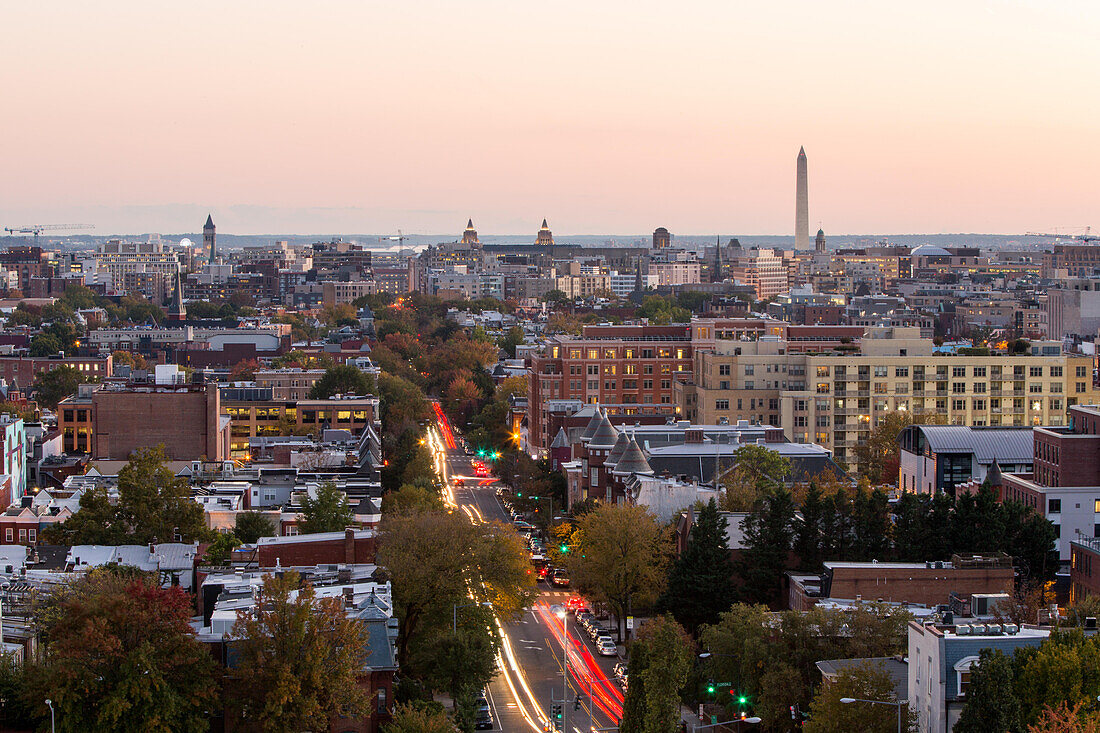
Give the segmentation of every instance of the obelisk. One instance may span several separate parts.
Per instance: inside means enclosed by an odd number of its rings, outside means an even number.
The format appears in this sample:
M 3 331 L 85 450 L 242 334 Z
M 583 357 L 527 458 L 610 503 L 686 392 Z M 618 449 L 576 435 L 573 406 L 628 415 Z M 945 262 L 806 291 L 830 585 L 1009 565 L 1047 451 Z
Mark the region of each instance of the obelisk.
M 809 230 L 807 161 L 804 147 L 801 147 L 797 158 L 796 177 L 796 209 L 795 250 L 805 251 L 810 249 Z

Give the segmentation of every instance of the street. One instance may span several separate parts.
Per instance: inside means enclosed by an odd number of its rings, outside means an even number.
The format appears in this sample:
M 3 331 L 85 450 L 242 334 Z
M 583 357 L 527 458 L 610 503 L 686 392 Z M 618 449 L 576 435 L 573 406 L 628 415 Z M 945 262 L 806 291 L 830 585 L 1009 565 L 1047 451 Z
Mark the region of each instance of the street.
M 488 697 L 497 731 L 542 731 L 551 714 L 553 701 L 561 703 L 563 730 L 581 733 L 591 730 L 616 730 L 622 713 L 623 691 L 613 676 L 613 668 L 619 657 L 600 657 L 582 629 L 575 629 L 573 615 L 565 616 L 564 624 L 550 609 L 554 606 L 564 606 L 566 600 L 573 595 L 570 591 L 551 588 L 545 581 L 540 581 L 538 601 L 516 622 L 500 625 L 502 652 L 499 659 L 501 671 L 489 685 Z M 498 484 L 494 479 L 476 477 L 471 460 L 457 444 L 441 411 L 437 411 L 437 424 L 428 434 L 438 471 L 447 483 L 446 500 L 475 522 L 495 521 L 510 525 L 510 518 L 495 493 Z M 567 636 L 568 675 L 563 681 L 563 640 Z M 457 478 L 462 478 L 463 486 L 454 486 Z

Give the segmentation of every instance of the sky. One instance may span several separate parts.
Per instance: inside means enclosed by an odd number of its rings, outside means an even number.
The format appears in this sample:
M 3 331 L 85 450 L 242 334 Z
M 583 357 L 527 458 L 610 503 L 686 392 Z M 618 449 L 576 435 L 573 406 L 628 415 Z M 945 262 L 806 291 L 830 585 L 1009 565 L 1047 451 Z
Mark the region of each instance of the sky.
M 1100 2 L 1034 0 L 915 2 L 683 0 L 679 2 L 465 0 L 378 2 L 372 0 L 129 2 L 5 2 L 0 61 L 0 227 L 50 223 L 95 225 L 95 233 L 198 232 L 208 211 L 225 233 L 459 233 L 470 216 L 483 234 L 534 234 L 543 217 L 561 234 L 643 234 L 663 225 L 676 234 L 794 234 L 795 155 L 803 145 L 808 155 L 810 224 L 838 234 L 975 232 L 1006 233 L 1099 225 L 1100 101 Z

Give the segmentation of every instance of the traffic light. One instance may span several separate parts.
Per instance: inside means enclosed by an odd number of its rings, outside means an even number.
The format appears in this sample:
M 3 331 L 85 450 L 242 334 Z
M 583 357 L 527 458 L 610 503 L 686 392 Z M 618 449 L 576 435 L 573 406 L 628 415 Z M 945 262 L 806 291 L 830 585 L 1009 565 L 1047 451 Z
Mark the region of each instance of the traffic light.
M 491 460 L 498 460 L 501 456 L 501 455 L 498 451 L 494 451 L 491 456 L 490 455 Z
M 708 680 L 707 685 L 707 694 L 714 694 L 716 690 L 715 684 L 713 680 Z
M 747 697 L 744 695 L 740 695 L 738 699 L 738 703 L 743 706 L 747 703 Z
M 569 549 L 568 545 L 563 543 L 559 546 L 559 550 L 561 554 L 567 554 Z
M 573 709 L 576 711 L 580 709 L 581 705 L 581 699 L 579 694 L 575 696 L 574 705 Z
M 554 727 L 554 730 L 562 731 L 563 719 L 563 704 L 559 702 L 552 703 L 551 721 Z
M 486 453 L 485 449 L 481 448 L 479 448 L 476 454 L 480 457 L 485 457 Z

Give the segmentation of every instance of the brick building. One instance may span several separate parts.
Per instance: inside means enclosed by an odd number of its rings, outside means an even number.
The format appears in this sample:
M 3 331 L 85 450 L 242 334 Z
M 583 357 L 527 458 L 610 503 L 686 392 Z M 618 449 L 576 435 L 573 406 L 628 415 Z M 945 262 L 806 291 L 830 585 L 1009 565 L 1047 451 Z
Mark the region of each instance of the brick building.
M 1100 597 L 1100 539 L 1080 537 L 1071 542 L 1070 585 L 1070 596 L 1069 601 L 1071 605 L 1079 602 L 1089 595 Z
M 593 404 L 621 404 L 626 415 L 642 412 L 656 412 L 672 416 L 675 412 L 672 381 L 691 376 L 694 355 L 697 350 L 714 347 L 714 322 L 703 321 L 690 324 L 655 325 L 585 326 L 581 337 L 553 336 L 540 353 L 533 357 L 529 379 L 529 440 L 532 450 L 546 453 L 555 434 L 548 431 L 551 399 L 574 399 Z
M 229 457 L 230 419 L 222 414 L 220 394 L 216 385 L 140 385 L 81 385 L 76 395 L 61 401 L 58 407 L 58 428 L 62 434 L 62 448 L 65 452 L 90 454 L 93 459 L 126 460 L 136 449 L 163 444 L 170 460 L 193 460 L 201 458 L 221 462 Z
M 260 538 L 257 543 L 257 559 L 260 567 L 274 567 L 278 564 L 284 567 L 308 565 L 351 564 L 374 563 L 376 549 L 376 534 L 374 530 L 348 528 L 341 532 L 333 532 Z
M 272 389 L 272 400 L 302 400 L 306 399 L 315 382 L 323 376 L 326 370 L 318 369 L 284 368 L 286 369 L 275 369 L 259 370 L 255 372 L 254 376 L 257 387 Z
M 16 384 L 23 390 L 32 386 L 38 373 L 51 371 L 61 366 L 71 366 L 91 378 L 106 379 L 113 375 L 113 361 L 111 356 L 57 356 L 48 357 L 12 356 L 0 356 L 0 375 L 9 385 Z

